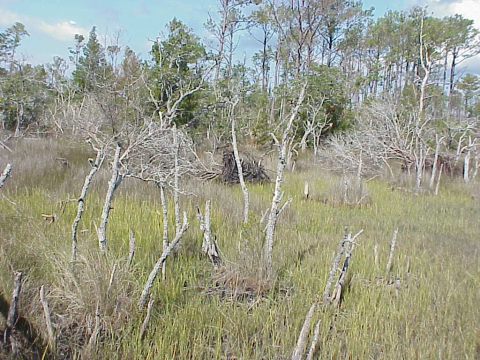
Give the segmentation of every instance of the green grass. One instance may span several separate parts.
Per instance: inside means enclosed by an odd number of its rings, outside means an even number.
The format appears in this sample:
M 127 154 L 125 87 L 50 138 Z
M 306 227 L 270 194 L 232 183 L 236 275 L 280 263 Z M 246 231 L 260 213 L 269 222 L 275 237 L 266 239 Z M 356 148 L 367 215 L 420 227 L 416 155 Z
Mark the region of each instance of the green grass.
M 427 193 L 417 195 L 397 189 L 378 178 L 367 183 L 371 203 L 362 207 L 303 200 L 303 182 L 308 179 L 313 198 L 331 197 L 336 182 L 343 181 L 313 166 L 299 173 L 287 174 L 283 187 L 286 199 L 290 197 L 294 200 L 281 215 L 275 236 L 274 265 L 277 275 L 269 290 L 258 298 L 241 299 L 222 292 L 218 279 L 232 273 L 254 287 L 262 285 L 258 273 L 262 243 L 260 216 L 270 203 L 273 184 L 249 185 L 252 212 L 250 224 L 242 224 L 243 197 L 239 188 L 216 183 L 183 182 L 184 188 L 195 196 L 182 196 L 182 209 L 188 213 L 190 226 L 178 252 L 167 260 L 166 281 L 158 279 L 152 289 L 155 300 L 149 330 L 143 340 L 139 338 L 139 330 L 145 314 L 137 311 L 135 306 L 142 287 L 161 251 L 162 224 L 159 194 L 157 188 L 128 178 L 115 195 L 108 225 L 108 256 L 99 255 L 94 223 L 98 224 L 109 175 L 105 171 L 96 178 L 87 197 L 84 215 L 79 227 L 79 262 L 69 264 L 71 224 L 76 213 L 76 202 L 63 202 L 78 196 L 88 168 L 85 164 L 89 153 L 50 144 L 52 151 L 71 159 L 69 168 L 62 169 L 29 147 L 36 171 L 22 170 L 16 173 L 17 158 L 8 159 L 14 163 L 12 176 L 0 191 L 0 293 L 9 298 L 13 270 L 23 270 L 26 275 L 20 310 L 43 335 L 46 331 L 37 292 L 40 285 L 45 284 L 54 322 L 64 349 L 71 348 L 77 357 L 92 358 L 82 345 L 89 339 L 98 303 L 103 327 L 94 357 L 114 359 L 286 359 L 290 357 L 310 304 L 322 296 L 332 257 L 346 225 L 352 233 L 364 228 L 349 269 L 350 280 L 340 308 L 319 308 L 312 325 L 320 319 L 320 340 L 315 357 L 321 359 L 474 359 L 480 357 L 480 301 L 479 224 L 480 206 L 472 188 L 445 178 L 438 197 Z M 195 215 L 195 205 L 203 207 L 207 198 L 212 201 L 211 223 L 227 267 L 214 274 L 208 261 L 200 253 L 202 238 Z M 128 231 L 134 230 L 137 245 L 134 266 L 127 270 L 124 263 L 128 253 Z M 385 279 L 385 267 L 394 228 L 399 229 L 392 271 Z M 55 223 L 46 223 L 40 214 L 58 214 Z M 117 271 L 110 292 L 106 294 L 114 263 Z M 173 232 L 173 207 L 169 204 L 169 229 Z M 374 262 L 374 245 L 378 245 L 379 265 Z M 391 282 L 399 280 L 399 289 Z

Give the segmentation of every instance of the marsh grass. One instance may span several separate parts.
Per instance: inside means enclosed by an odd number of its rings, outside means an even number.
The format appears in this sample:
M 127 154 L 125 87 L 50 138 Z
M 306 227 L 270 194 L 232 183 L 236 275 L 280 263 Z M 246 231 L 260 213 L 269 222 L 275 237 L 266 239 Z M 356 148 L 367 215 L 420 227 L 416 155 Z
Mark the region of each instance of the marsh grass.
M 135 308 L 140 291 L 161 251 L 162 220 L 158 189 L 147 184 L 127 178 L 114 197 L 108 231 L 108 256 L 100 256 L 94 225 L 99 219 L 109 176 L 105 168 L 98 174 L 87 197 L 85 211 L 79 227 L 79 260 L 73 264 L 69 262 L 71 224 L 76 212 L 76 202 L 65 201 L 77 197 L 88 169 L 89 150 L 47 140 L 36 140 L 35 146 L 28 142 L 16 144 L 13 155 L 2 155 L 0 166 L 7 161 L 14 162 L 14 170 L 0 194 L 0 292 L 6 299 L 10 295 L 13 269 L 25 271 L 24 289 L 21 296 L 20 311 L 46 340 L 46 330 L 38 294 L 39 285 L 45 285 L 59 344 L 59 357 L 127 359 L 286 359 L 290 357 L 308 308 L 321 297 L 334 251 L 346 225 L 353 232 L 364 229 L 353 255 L 341 308 L 319 308 L 314 318 L 321 321 L 320 338 L 316 358 L 375 359 L 472 359 L 480 357 L 480 309 L 479 217 L 478 186 L 444 179 L 438 197 L 428 193 L 415 194 L 401 190 L 378 178 L 367 183 L 371 201 L 368 207 L 348 206 L 303 200 L 303 183 L 308 180 L 313 193 L 335 197 L 335 184 L 343 181 L 313 165 L 287 174 L 284 184 L 285 197 L 294 199 L 280 216 L 274 244 L 275 278 L 266 287 L 259 274 L 263 241 L 259 219 L 271 200 L 273 184 L 249 185 L 252 215 L 249 224 L 242 224 L 243 197 L 239 187 L 185 180 L 182 184 L 184 191 L 195 195 L 182 196 L 182 207 L 189 215 L 190 227 L 178 252 L 167 260 L 166 280 L 157 280 L 151 290 L 156 300 L 146 337 L 141 341 L 139 331 L 144 315 Z M 226 265 L 218 272 L 213 271 L 207 259 L 200 254 L 202 235 L 195 217 L 195 205 L 203 206 L 207 198 L 211 200 L 211 223 Z M 131 228 L 138 242 L 133 265 L 127 270 L 128 233 Z M 399 229 L 392 270 L 385 275 L 391 237 L 395 228 Z M 98 306 L 101 330 L 95 347 L 87 352 L 86 347 L 94 331 Z M 250 297 L 226 296 L 226 289 L 244 291 L 246 283 L 258 292 Z M 70 166 L 62 169 L 50 158 L 67 157 Z M 169 232 L 174 232 L 173 206 L 169 202 Z M 57 214 L 54 223 L 46 222 L 40 214 Z M 378 264 L 374 260 L 374 246 L 378 248 Z M 114 266 L 116 270 L 111 287 L 109 283 Z

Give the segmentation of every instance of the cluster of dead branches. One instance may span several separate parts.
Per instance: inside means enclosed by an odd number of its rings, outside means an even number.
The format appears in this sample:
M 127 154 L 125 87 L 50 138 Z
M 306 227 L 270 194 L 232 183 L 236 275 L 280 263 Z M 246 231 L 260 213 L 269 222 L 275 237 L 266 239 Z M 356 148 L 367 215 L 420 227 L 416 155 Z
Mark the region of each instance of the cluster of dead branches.
M 381 169 L 388 169 L 393 179 L 392 163 L 399 162 L 405 171 L 414 175 L 416 192 L 420 189 L 424 179 L 426 171 L 430 171 L 430 190 L 440 175 L 439 168 L 444 163 L 443 171 L 452 175 L 459 172 L 457 169 L 459 161 L 463 159 L 463 171 L 465 182 L 473 179 L 476 175 L 478 167 L 478 146 L 475 134 L 477 124 L 468 119 L 457 119 L 453 125 L 445 121 L 445 126 L 439 127 L 434 124 L 432 116 L 428 113 L 405 108 L 388 99 L 371 103 L 360 111 L 353 131 L 338 135 L 332 135 L 325 143 L 324 149 L 319 156 L 332 170 L 342 173 L 355 173 L 363 175 L 369 175 L 378 174 Z
M 261 162 L 256 160 L 252 157 L 247 155 L 246 158 L 241 158 L 241 165 L 244 179 L 249 182 L 256 183 L 268 182 L 270 179 L 266 171 Z M 233 151 L 228 152 L 224 152 L 223 156 L 223 160 L 222 177 L 223 181 L 228 184 L 236 184 L 240 183 L 238 170 Z

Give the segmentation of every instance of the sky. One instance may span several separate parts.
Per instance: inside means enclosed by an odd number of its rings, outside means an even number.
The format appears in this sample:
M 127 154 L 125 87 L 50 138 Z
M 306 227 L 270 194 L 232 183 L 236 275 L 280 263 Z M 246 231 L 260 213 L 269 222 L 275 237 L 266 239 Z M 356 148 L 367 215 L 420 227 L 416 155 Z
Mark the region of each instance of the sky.
M 210 15 L 215 16 L 218 0 L 51 0 L 0 0 L 0 33 L 18 21 L 23 23 L 30 35 L 23 40 L 18 52 L 29 62 L 35 64 L 50 63 L 55 55 L 68 60 L 69 52 L 68 48 L 73 46 L 74 34 L 83 34 L 88 40 L 88 34 L 93 26 L 97 26 L 98 34 L 102 40 L 118 38 L 122 46 L 128 46 L 146 58 L 151 46 L 151 40 L 156 38 L 161 32 L 165 31 L 165 24 L 176 17 L 193 29 L 203 39 L 207 38 L 208 34 L 203 25 Z M 435 16 L 440 17 L 457 13 L 475 21 L 474 25 L 480 29 L 480 0 L 363 0 L 364 9 L 375 7 L 374 16 L 381 16 L 388 10 L 407 10 L 416 5 L 427 6 L 428 11 Z M 467 67 L 466 71 L 480 74 L 480 55 L 474 59 L 467 60 L 462 65 Z M 242 46 L 238 50 L 244 52 L 254 45 L 254 41 L 245 33 Z

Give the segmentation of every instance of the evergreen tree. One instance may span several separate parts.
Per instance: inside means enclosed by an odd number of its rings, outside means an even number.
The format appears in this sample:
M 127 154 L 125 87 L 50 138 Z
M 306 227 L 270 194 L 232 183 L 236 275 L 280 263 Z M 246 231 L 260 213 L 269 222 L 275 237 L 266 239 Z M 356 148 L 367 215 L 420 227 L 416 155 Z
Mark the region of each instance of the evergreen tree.
M 78 63 L 73 75 L 75 83 L 85 92 L 95 92 L 100 90 L 106 83 L 112 74 L 112 69 L 107 63 L 104 47 L 99 43 L 95 25 L 90 32 L 88 42 L 83 48 L 83 56 L 78 58 Z M 77 43 L 81 43 L 81 36 L 76 36 Z

